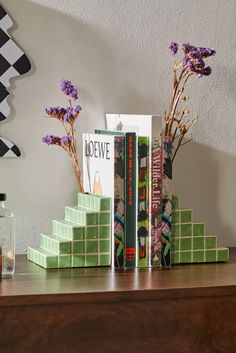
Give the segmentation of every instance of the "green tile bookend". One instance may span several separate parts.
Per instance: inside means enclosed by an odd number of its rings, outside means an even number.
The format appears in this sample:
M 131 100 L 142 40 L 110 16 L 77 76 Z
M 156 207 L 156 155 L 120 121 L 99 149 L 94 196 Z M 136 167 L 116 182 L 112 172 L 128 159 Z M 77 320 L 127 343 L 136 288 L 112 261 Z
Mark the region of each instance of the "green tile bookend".
M 27 259 L 45 268 L 66 268 L 81 267 L 104 266 L 110 266 L 111 260 L 111 198 L 97 195 L 82 193 L 78 193 L 78 204 L 73 207 L 65 206 L 65 220 L 52 220 L 52 234 L 40 234 L 40 247 L 36 248 L 29 247 L 27 251 Z
M 197 223 L 193 221 L 193 210 L 181 208 L 179 197 L 173 195 L 172 202 L 172 232 L 171 255 L 171 263 L 174 264 L 204 263 L 213 262 L 229 262 L 229 249 L 224 247 L 218 247 L 217 242 L 217 237 L 214 235 L 205 235 L 205 223 Z

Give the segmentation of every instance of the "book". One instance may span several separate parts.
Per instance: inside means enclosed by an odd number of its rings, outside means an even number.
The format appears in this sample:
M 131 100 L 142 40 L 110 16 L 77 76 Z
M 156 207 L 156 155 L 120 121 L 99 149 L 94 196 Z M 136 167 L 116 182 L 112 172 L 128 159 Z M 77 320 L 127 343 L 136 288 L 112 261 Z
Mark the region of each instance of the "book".
M 162 263 L 162 240 L 161 236 L 162 218 L 162 119 L 160 116 L 146 115 L 120 114 L 106 114 L 106 119 L 107 129 L 111 130 L 126 131 L 134 131 L 137 135 L 149 137 L 149 179 L 150 183 L 149 192 L 149 213 L 150 217 L 149 224 L 149 233 L 148 237 L 149 243 L 149 266 L 154 267 L 159 267 Z
M 113 259 L 112 263 L 115 268 L 120 268 L 124 267 L 125 263 L 125 256 L 124 252 L 125 246 L 125 138 L 123 133 L 117 134 L 104 130 L 95 130 L 95 134 L 114 135 L 114 196 L 114 224 L 112 241 L 113 245 L 112 257 Z
M 137 205 L 137 246 L 136 267 L 148 267 L 148 250 L 149 220 L 149 137 L 138 136 L 138 147 L 137 170 L 137 186 L 138 190 Z
M 136 160 L 136 133 L 132 132 L 126 132 L 126 169 L 125 188 L 126 192 L 125 205 L 126 210 L 125 214 L 126 218 L 125 237 L 125 267 L 132 268 L 136 266 L 136 227 L 137 223 L 136 218 Z
M 172 157 L 173 145 L 171 139 L 165 138 L 163 142 L 163 176 L 162 199 L 162 225 L 161 234 L 163 242 L 162 261 L 162 265 L 165 267 L 171 267 L 171 258 L 170 254 L 171 244 L 171 236 L 172 214 Z
M 135 267 L 136 263 L 136 148 L 137 150 L 136 141 L 136 134 L 133 132 L 129 132 L 125 133 L 120 131 L 104 130 L 97 130 L 94 132 L 101 134 L 124 136 L 125 138 L 125 182 L 124 186 L 125 194 L 125 221 L 124 225 L 125 235 L 125 250 L 124 254 L 125 260 L 125 267 L 130 268 Z
M 87 133 L 83 133 L 83 182 L 84 192 L 87 193 L 111 197 L 112 201 L 111 228 L 114 229 L 114 197 L 115 189 L 114 182 L 115 160 L 115 140 L 114 136 L 102 135 Z M 114 243 L 112 240 L 111 247 L 111 253 L 114 254 Z M 115 258 L 111 257 L 111 265 L 114 266 L 114 259 Z M 100 230 L 102 228 L 102 224 L 98 224 Z

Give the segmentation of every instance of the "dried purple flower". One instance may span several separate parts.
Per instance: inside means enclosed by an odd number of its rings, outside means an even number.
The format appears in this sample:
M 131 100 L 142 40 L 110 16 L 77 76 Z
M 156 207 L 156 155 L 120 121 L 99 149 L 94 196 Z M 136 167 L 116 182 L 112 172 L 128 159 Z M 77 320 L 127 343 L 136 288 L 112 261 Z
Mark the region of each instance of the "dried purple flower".
M 178 51 L 178 44 L 175 42 L 171 42 L 169 48 L 172 52 L 173 55 L 176 55 Z
M 202 59 L 202 57 L 201 53 L 197 50 L 190 50 L 188 54 L 191 58 L 196 59 Z
M 74 100 L 78 99 L 78 92 L 76 87 L 74 87 L 74 86 L 70 80 L 62 80 L 61 83 L 61 89 L 64 94 L 68 96 L 73 98 Z
M 198 50 L 202 57 L 202 58 L 206 58 L 211 56 L 215 54 L 217 52 L 213 49 L 209 48 L 203 48 L 199 47 Z
M 195 72 L 196 69 L 192 61 L 189 60 L 187 63 L 187 65 L 188 67 L 191 72 Z
M 75 113 L 79 113 L 82 109 L 80 105 L 78 105 L 74 107 L 74 111 Z
M 74 108 L 72 107 L 68 107 L 66 110 L 66 112 L 64 116 L 64 122 L 68 122 L 69 120 L 73 121 L 75 119 L 74 112 Z
M 194 61 L 194 64 L 196 68 L 201 68 L 202 70 L 205 66 L 205 63 L 202 59 L 198 59 Z
M 211 67 L 208 66 L 208 67 L 201 69 L 200 69 L 196 71 L 198 74 L 198 78 L 201 78 L 203 76 L 208 76 L 210 75 L 212 71 Z
M 69 145 L 72 140 L 72 136 L 66 135 L 67 136 L 62 136 L 60 140 L 61 142 L 61 144 L 65 145 Z
M 71 122 L 75 121 L 75 120 L 79 114 L 79 113 L 82 109 L 80 105 L 78 105 L 74 107 L 69 107 L 66 109 L 66 113 L 64 115 L 64 122 Z
M 58 107 L 49 107 L 45 109 L 46 112 L 48 116 L 55 118 L 61 121 L 63 121 L 63 118 L 66 112 L 66 109 L 62 107 L 56 106 Z
M 60 144 L 60 137 L 59 137 L 52 135 L 47 135 L 43 137 L 42 140 L 45 143 L 49 145 L 56 144 Z
M 191 51 L 193 51 L 193 52 L 197 50 L 197 48 L 193 46 L 189 43 L 183 43 L 182 46 L 182 48 L 185 54 L 187 54 Z
M 48 115 L 60 114 L 65 112 L 66 109 L 62 107 L 56 106 L 58 107 L 47 107 L 45 110 Z
M 182 60 L 182 66 L 186 66 L 189 60 L 189 58 L 185 55 Z
M 82 172 L 80 167 L 78 158 L 77 154 L 76 139 L 76 131 L 74 126 L 74 122 L 78 116 L 82 108 L 78 105 L 72 106 L 72 97 L 74 100 L 78 99 L 78 95 L 77 88 L 75 88 L 71 81 L 67 80 L 61 80 L 61 90 L 67 97 L 69 101 L 69 107 L 65 108 L 57 106 L 55 107 L 49 107 L 45 109 L 48 116 L 55 118 L 61 122 L 65 131 L 65 135 L 61 137 L 56 136 L 52 135 L 47 135 L 41 138 L 43 142 L 49 145 L 56 145 L 61 147 L 69 154 L 75 174 L 78 184 L 80 192 L 83 192 L 82 176 Z
M 175 147 L 175 151 L 172 158 L 172 163 L 177 152 L 182 145 L 186 143 L 182 142 L 185 136 L 195 121 L 196 119 L 188 120 L 189 112 L 187 102 L 188 101 L 187 96 L 182 96 L 190 76 L 196 76 L 199 78 L 203 76 L 209 76 L 211 73 L 211 69 L 208 65 L 206 68 L 204 60 L 209 57 L 215 54 L 215 50 L 210 48 L 196 47 L 187 42 L 182 44 L 182 48 L 184 55 L 181 62 L 174 61 L 173 66 L 173 91 L 169 107 L 165 115 L 165 137 L 171 138 L 172 142 L 176 142 Z M 178 43 L 172 42 L 169 47 L 174 55 L 178 52 Z M 184 99 L 185 103 L 184 107 L 180 107 L 182 111 L 178 111 L 178 104 L 180 103 L 180 99 Z
M 213 55 L 215 54 L 215 50 L 208 48 L 196 47 L 192 45 L 189 43 L 182 43 L 182 48 L 184 52 L 184 57 L 182 61 L 182 66 L 188 67 L 189 71 L 195 73 L 200 77 L 205 76 L 209 76 L 211 73 L 211 68 L 209 67 L 205 68 L 205 63 L 203 59 Z

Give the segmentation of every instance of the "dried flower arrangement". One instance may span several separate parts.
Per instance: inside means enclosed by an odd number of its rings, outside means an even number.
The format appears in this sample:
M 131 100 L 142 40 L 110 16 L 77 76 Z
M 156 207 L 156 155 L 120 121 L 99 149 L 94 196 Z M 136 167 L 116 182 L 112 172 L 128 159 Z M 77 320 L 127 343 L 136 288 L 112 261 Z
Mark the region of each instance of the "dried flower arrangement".
M 173 152 L 172 163 L 180 147 L 192 140 L 190 139 L 184 142 L 183 140 L 186 134 L 196 121 L 198 117 L 190 118 L 190 114 L 188 106 L 189 97 L 184 94 L 185 87 L 189 79 L 195 75 L 198 79 L 204 76 L 208 76 L 212 73 L 211 67 L 205 65 L 204 59 L 205 59 L 215 54 L 215 50 L 208 48 L 196 47 L 188 43 L 183 43 L 182 48 L 184 55 L 181 61 L 177 62 L 176 57 L 178 50 L 178 43 L 172 42 L 169 47 L 173 55 L 173 78 L 172 95 L 169 107 L 168 112 L 165 112 L 165 138 L 173 142 Z
M 77 181 L 80 193 L 83 191 L 82 176 L 82 171 L 80 167 L 77 154 L 76 139 L 76 130 L 74 124 L 82 108 L 78 105 L 72 106 L 72 100 L 76 101 L 78 98 L 78 93 L 77 88 L 73 85 L 71 81 L 67 80 L 61 80 L 61 90 L 67 97 L 69 102 L 69 106 L 65 108 L 57 106 L 55 107 L 49 107 L 45 109 L 48 117 L 54 118 L 60 121 L 64 129 L 66 134 L 62 137 L 51 135 L 47 135 L 42 138 L 43 142 L 49 145 L 56 145 L 61 147 L 69 154 L 74 171 Z

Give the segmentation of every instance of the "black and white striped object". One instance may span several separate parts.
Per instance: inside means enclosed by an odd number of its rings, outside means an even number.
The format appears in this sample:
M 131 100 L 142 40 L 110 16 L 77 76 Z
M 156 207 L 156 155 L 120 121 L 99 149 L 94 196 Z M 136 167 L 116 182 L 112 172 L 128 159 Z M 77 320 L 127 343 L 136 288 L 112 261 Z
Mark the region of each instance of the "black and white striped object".
M 10 108 L 8 104 L 7 99 L 9 93 L 7 89 L 10 87 L 10 79 L 17 76 L 21 75 L 29 71 L 31 67 L 30 61 L 24 53 L 18 46 L 11 38 L 8 33 L 8 30 L 13 26 L 13 22 L 7 13 L 0 4 L 0 122 L 6 119 L 10 114 Z M 17 146 L 12 143 L 6 139 L 0 136 L 0 157 L 16 157 L 20 156 L 20 152 Z

